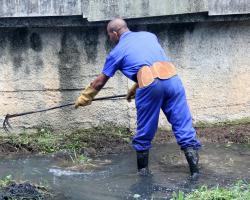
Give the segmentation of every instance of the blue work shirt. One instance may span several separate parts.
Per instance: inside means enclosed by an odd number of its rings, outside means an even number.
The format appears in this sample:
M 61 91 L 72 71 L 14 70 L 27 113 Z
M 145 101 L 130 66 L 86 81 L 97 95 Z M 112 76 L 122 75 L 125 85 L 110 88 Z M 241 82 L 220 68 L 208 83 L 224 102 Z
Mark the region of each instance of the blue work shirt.
M 113 76 L 117 70 L 120 70 L 125 76 L 134 81 L 137 82 L 136 77 L 137 72 L 142 66 L 146 65 L 151 66 L 154 62 L 161 61 L 169 61 L 163 49 L 159 43 L 157 37 L 152 33 L 143 31 L 141 32 L 135 32 L 127 31 L 121 35 L 120 39 L 118 43 L 115 47 L 109 54 L 106 59 L 106 61 L 102 73 L 109 77 Z

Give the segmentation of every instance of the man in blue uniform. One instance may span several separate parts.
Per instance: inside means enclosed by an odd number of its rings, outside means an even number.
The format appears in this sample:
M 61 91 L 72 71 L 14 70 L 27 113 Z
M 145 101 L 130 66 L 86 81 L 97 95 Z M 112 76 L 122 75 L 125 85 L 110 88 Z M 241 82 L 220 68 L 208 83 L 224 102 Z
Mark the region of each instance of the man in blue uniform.
M 76 100 L 75 107 L 84 106 L 89 105 L 93 99 L 105 84 L 109 78 L 113 76 L 118 69 L 127 77 L 136 83 L 129 91 L 127 97 L 128 102 L 135 97 L 136 108 L 137 112 L 137 130 L 132 142 L 137 154 L 137 165 L 139 174 L 147 174 L 149 171 L 148 166 L 149 150 L 151 147 L 151 142 L 157 130 L 160 109 L 162 109 L 168 121 L 171 123 L 174 134 L 178 143 L 185 154 L 187 161 L 189 165 L 192 179 L 196 179 L 199 173 L 198 164 L 199 157 L 198 150 L 201 146 L 199 141 L 196 138 L 196 133 L 192 125 L 192 118 L 188 107 L 184 88 L 180 79 L 176 73 L 174 65 L 170 62 L 163 49 L 160 45 L 157 38 L 154 34 L 147 32 L 131 32 L 128 28 L 126 23 L 123 19 L 117 18 L 108 23 L 107 27 L 107 31 L 110 40 L 116 44 L 115 48 L 108 55 L 101 74 L 83 91 L 80 97 Z

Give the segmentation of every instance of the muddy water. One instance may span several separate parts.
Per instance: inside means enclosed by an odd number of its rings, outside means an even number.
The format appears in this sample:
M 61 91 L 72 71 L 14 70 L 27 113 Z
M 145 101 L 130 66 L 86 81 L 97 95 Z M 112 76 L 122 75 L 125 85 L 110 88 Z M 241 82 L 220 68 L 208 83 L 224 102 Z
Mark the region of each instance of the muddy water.
M 169 199 L 173 191 L 181 190 L 187 192 L 204 184 L 211 186 L 221 185 L 226 186 L 232 184 L 239 179 L 244 179 L 250 182 L 250 148 L 243 145 L 205 144 L 200 153 L 201 169 L 202 174 L 198 182 L 193 183 L 188 180 L 188 168 L 184 156 L 176 144 L 165 144 L 167 145 L 155 146 L 150 153 L 150 166 L 153 176 L 149 177 L 137 177 L 136 170 L 135 154 L 133 151 L 100 158 L 96 163 L 100 167 L 92 169 L 88 167 L 88 169 L 70 170 L 62 160 L 51 156 L 43 157 L 40 156 L 11 158 L 1 158 L 0 165 L 0 176 L 2 177 L 11 174 L 15 180 L 27 180 L 34 183 L 51 186 L 57 195 L 54 199 L 84 200 L 82 199 L 93 200 L 132 199 Z

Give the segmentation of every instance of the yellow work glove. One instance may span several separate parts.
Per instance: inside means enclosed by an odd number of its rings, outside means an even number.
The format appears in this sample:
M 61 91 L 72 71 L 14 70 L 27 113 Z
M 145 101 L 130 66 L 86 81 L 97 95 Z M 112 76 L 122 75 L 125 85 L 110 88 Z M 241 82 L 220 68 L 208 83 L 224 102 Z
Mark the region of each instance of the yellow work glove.
M 138 83 L 135 83 L 128 91 L 126 98 L 128 102 L 132 102 L 130 101 L 135 98 L 136 90 L 138 87 Z
M 91 104 L 92 102 L 92 101 L 99 91 L 95 89 L 90 85 L 88 86 L 83 90 L 81 94 L 77 99 L 75 103 L 75 108 L 78 108 L 80 106 L 86 106 Z

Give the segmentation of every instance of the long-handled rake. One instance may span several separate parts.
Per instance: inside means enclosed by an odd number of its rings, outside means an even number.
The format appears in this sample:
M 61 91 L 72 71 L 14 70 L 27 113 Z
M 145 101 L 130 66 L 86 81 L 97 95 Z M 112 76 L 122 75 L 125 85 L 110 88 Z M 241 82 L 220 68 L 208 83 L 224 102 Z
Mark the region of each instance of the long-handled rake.
M 12 128 L 9 122 L 9 119 L 12 118 L 35 113 L 43 112 L 60 108 L 71 106 L 75 104 L 76 103 L 69 103 L 67 104 L 66 104 L 49 108 L 45 109 L 44 109 L 33 111 L 26 112 L 13 114 L 6 114 L 6 115 L 3 122 L 3 128 L 6 132 L 10 132 L 9 129 L 9 128 L 11 129 Z M 108 100 L 114 100 L 125 99 L 126 95 L 127 94 L 125 94 L 121 95 L 109 96 L 97 98 L 93 99 L 93 101 Z

